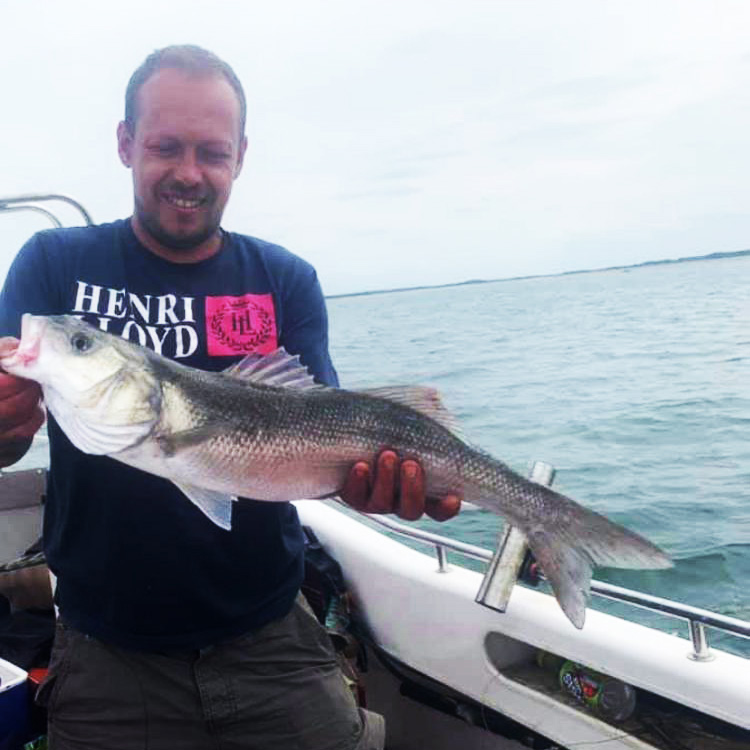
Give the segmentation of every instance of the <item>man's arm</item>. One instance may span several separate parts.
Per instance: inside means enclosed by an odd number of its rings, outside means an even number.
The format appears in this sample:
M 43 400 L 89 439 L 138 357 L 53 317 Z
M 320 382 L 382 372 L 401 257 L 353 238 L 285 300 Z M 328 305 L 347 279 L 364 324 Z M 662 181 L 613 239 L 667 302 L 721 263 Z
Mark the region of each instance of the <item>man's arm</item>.
M 50 276 L 47 272 L 45 249 L 42 238 L 45 233 L 37 233 L 20 250 L 7 273 L 0 295 L 0 341 L 0 358 L 11 354 L 19 344 L 16 337 L 20 335 L 22 314 L 26 312 L 43 315 L 52 313 L 50 295 Z M 33 437 L 45 421 L 45 412 L 41 404 L 41 390 L 37 383 L 15 377 L 3 371 L 0 366 L 0 468 L 10 466 L 22 458 L 30 447 Z
M 0 468 L 4 468 L 15 463 L 23 457 L 30 447 L 34 435 L 44 423 L 45 414 L 41 404 L 41 390 L 37 383 L 12 376 L 0 370 Z M 18 345 L 18 339 L 7 337 L 0 340 L 0 358 L 11 353 Z

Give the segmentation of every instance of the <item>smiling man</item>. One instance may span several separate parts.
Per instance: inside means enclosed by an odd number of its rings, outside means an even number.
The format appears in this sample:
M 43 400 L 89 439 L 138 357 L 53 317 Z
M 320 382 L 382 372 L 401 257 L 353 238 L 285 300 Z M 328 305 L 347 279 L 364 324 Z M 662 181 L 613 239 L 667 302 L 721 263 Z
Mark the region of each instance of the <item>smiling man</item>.
M 107 458 L 80 453 L 50 417 L 50 472 L 44 531 L 45 555 L 56 576 L 60 619 L 49 674 L 36 699 L 48 709 L 50 746 L 60 750 L 79 748 L 283 748 L 377 748 L 384 744 L 382 719 L 358 708 L 343 680 L 326 635 L 299 594 L 304 562 L 303 538 L 294 505 L 244 500 L 234 504 L 231 532 L 214 525 L 169 482 Z M 127 88 L 125 118 L 117 130 L 119 155 L 134 177 L 134 212 L 131 218 L 91 227 L 45 231 L 34 236 L 16 257 L 0 296 L 0 335 L 19 336 L 21 314 L 75 314 L 104 330 L 123 336 L 191 366 L 218 372 L 250 353 L 265 354 L 281 346 L 298 355 L 321 384 L 339 385 L 329 354 L 326 309 L 316 273 L 309 264 L 279 246 L 221 229 L 221 219 L 246 151 L 244 91 L 231 68 L 211 53 L 189 45 L 155 51 L 133 75 Z M 360 510 L 444 519 L 458 512 L 459 498 L 426 499 L 421 467 L 386 450 L 373 462 L 354 465 L 341 497 Z M 0 467 L 17 461 L 42 422 L 37 385 L 0 372 Z
M 172 262 L 194 262 L 210 257 L 219 250 L 221 243 L 220 223 L 234 181 L 240 173 L 247 144 L 245 134 L 245 103 L 238 98 L 239 82 L 232 78 L 192 74 L 188 71 L 174 68 L 163 68 L 141 83 L 137 80 L 128 87 L 125 121 L 118 126 L 118 144 L 121 161 L 133 170 L 135 212 L 132 221 L 133 230 L 140 241 L 153 252 Z

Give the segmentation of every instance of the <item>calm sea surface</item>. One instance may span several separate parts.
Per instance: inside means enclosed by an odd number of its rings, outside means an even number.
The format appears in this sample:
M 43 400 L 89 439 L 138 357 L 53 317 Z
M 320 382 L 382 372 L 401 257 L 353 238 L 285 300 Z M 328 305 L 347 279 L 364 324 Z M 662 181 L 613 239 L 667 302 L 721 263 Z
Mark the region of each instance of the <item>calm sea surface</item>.
M 555 487 L 662 546 L 677 561 L 673 570 L 644 572 L 598 569 L 596 578 L 750 620 L 750 257 L 741 257 L 563 276 L 329 299 L 332 354 L 344 387 L 417 382 L 439 387 L 446 403 L 460 418 L 466 437 L 525 474 L 536 459 L 556 467 Z M 491 514 L 479 511 L 465 514 L 445 524 L 421 523 L 423 527 L 494 549 L 500 524 Z M 683 623 L 601 600 L 595 606 L 686 635 Z M 750 657 L 750 641 L 710 634 L 711 643 Z
M 466 437 L 525 474 L 535 460 L 547 461 L 558 470 L 554 487 L 660 544 L 677 561 L 673 570 L 644 572 L 598 569 L 596 578 L 750 620 L 750 257 L 562 276 L 330 299 L 331 350 L 344 387 L 406 383 L 436 385 L 462 423 Z M 495 547 L 501 522 L 495 515 L 482 511 L 466 513 L 447 523 L 419 522 L 421 526 L 485 547 Z M 593 605 L 685 636 L 688 630 L 682 622 L 594 598 Z M 750 657 L 750 641 L 710 633 L 711 643 Z M 30 454 L 20 466 L 40 464 L 39 455 Z

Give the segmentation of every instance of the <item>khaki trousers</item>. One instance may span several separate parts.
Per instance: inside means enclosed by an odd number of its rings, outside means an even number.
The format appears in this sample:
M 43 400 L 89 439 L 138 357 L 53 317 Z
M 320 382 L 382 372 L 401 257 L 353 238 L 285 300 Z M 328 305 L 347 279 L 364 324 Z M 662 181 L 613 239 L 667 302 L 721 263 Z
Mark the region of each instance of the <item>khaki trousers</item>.
M 59 623 L 47 678 L 38 691 L 36 701 L 48 709 L 49 750 L 286 750 L 383 750 L 385 735 L 383 717 L 358 708 L 339 668 L 329 638 L 300 595 L 289 615 L 241 637 L 206 649 L 155 654 L 125 650 L 105 644 Z

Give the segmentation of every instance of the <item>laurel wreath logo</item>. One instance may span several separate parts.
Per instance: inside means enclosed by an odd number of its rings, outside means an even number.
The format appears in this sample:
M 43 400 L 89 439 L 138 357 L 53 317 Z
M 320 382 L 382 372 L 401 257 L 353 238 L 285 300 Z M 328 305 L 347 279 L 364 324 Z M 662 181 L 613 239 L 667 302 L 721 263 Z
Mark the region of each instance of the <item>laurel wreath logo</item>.
M 267 310 L 255 303 L 239 300 L 240 301 L 227 303 L 214 313 L 210 322 L 211 331 L 219 342 L 235 351 L 248 353 L 253 351 L 270 338 L 273 328 L 273 318 Z M 239 335 L 231 331 L 226 323 L 231 320 L 232 314 L 248 311 L 252 319 L 258 323 L 258 327 Z

